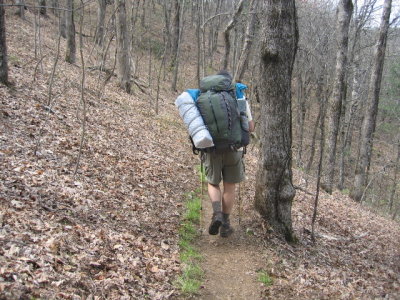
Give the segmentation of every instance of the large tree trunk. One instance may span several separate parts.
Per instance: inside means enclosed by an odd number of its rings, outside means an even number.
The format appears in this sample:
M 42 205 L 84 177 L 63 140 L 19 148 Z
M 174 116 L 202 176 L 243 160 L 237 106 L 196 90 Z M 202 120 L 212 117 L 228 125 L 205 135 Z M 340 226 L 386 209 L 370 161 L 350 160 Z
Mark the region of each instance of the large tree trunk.
M 66 62 L 70 63 L 72 64 L 76 62 L 76 47 L 75 34 L 74 13 L 74 5 L 73 0 L 67 0 L 67 9 L 68 9 L 65 14 L 66 14 L 66 29 L 67 41 Z
M 349 31 L 349 26 L 353 9 L 353 4 L 351 0 L 340 0 L 337 10 L 337 16 L 336 35 L 337 47 L 336 64 L 335 77 L 332 97 L 329 99 L 328 112 L 328 123 L 326 153 L 324 156 L 324 177 L 322 178 L 321 187 L 329 193 L 332 193 L 334 176 L 335 163 L 337 139 L 338 134 L 341 109 L 341 105 L 344 97 L 345 85 L 345 77 L 347 60 Z
M 366 107 L 366 111 L 362 125 L 358 159 L 356 166 L 354 182 L 353 187 L 350 194 L 351 198 L 357 201 L 361 201 L 362 199 L 363 192 L 366 186 L 368 171 L 370 163 L 373 143 L 373 133 L 375 132 L 377 112 L 378 111 L 379 97 L 381 85 L 386 46 L 392 2 L 392 0 L 385 0 L 383 10 L 378 40 L 375 47 L 375 57 L 372 69 L 369 86 Z
M 245 38 L 238 63 L 237 62 L 236 71 L 234 77 L 237 81 L 241 81 L 247 68 L 251 46 L 252 46 L 254 33 L 255 32 L 256 18 L 255 8 L 256 8 L 258 2 L 256 0 L 252 0 L 250 4 L 250 18 L 246 29 Z
M 235 25 L 244 5 L 244 0 L 240 0 L 240 1 L 234 14 L 224 31 L 225 51 L 224 59 L 222 68 L 226 70 L 228 67 L 229 60 L 230 54 L 231 43 L 230 42 L 230 32 Z
M 130 43 L 128 34 L 127 30 L 126 15 L 126 5 L 125 0 L 115 0 L 116 18 L 117 40 L 117 48 L 118 53 L 117 57 L 118 67 L 118 77 L 120 86 L 128 93 L 132 92 L 131 91 L 131 83 L 130 79 L 131 73 L 131 66 L 130 62 L 129 49 Z
M 104 38 L 104 28 L 106 12 L 106 8 L 107 4 L 106 5 L 106 0 L 98 0 L 97 22 L 97 27 L 95 39 L 96 44 L 101 45 L 103 44 Z
M 0 0 L 0 82 L 6 84 L 8 83 L 8 70 L 7 53 L 6 40 L 5 21 L 5 17 L 4 0 Z
M 295 5 L 295 0 L 270 0 L 266 6 L 266 14 L 261 45 L 261 56 L 259 85 L 261 105 L 260 135 L 261 141 L 261 147 L 255 194 L 255 208 L 269 223 L 276 231 L 284 235 L 289 242 L 293 240 L 291 212 L 292 202 L 295 192 L 292 182 L 292 155 L 291 148 L 292 144 L 291 127 L 291 82 L 293 66 L 298 40 L 297 21 Z

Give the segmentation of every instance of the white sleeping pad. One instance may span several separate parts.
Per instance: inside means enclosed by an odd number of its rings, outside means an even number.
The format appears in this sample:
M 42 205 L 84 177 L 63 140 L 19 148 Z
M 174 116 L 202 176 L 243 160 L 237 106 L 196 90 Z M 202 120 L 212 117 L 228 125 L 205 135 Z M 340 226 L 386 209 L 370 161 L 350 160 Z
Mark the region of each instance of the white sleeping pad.
M 179 95 L 174 104 L 178 107 L 180 115 L 187 127 L 189 133 L 191 137 L 196 148 L 202 149 L 215 146 L 210 133 L 205 125 L 203 120 L 197 107 L 192 97 L 186 92 L 184 92 L 180 95 Z

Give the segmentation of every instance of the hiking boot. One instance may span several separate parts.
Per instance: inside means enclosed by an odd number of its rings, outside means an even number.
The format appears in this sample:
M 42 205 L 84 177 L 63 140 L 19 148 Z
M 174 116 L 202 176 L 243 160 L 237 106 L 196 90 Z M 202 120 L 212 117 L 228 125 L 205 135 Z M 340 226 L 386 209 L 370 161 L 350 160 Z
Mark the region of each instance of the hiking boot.
M 220 229 L 220 236 L 225 238 L 230 236 L 234 231 L 232 227 L 231 227 L 229 222 L 225 222 L 227 223 L 223 223 Z
M 222 223 L 222 213 L 220 212 L 214 212 L 213 214 L 211 223 L 209 227 L 209 234 L 212 235 L 217 235 L 219 231 L 219 229 Z

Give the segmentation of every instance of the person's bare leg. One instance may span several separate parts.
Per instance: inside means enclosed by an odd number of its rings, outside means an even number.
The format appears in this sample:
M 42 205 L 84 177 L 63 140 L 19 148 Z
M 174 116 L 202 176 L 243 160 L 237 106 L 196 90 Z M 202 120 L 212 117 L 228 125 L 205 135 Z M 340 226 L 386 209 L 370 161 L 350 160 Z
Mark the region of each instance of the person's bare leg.
M 209 227 L 209 234 L 214 235 L 218 234 L 220 226 L 222 225 L 222 221 L 223 217 L 222 218 L 221 203 L 221 191 L 219 185 L 214 185 L 209 183 L 208 186 L 208 193 L 211 200 L 213 210 L 213 214 L 210 226 Z
M 220 187 L 219 185 L 215 185 L 208 183 L 208 193 L 210 198 L 212 202 L 221 202 L 221 192 Z
M 230 183 L 224 182 L 223 185 L 224 185 L 224 189 L 222 199 L 222 212 L 226 214 L 230 214 L 232 210 L 235 198 L 235 185 L 234 183 Z

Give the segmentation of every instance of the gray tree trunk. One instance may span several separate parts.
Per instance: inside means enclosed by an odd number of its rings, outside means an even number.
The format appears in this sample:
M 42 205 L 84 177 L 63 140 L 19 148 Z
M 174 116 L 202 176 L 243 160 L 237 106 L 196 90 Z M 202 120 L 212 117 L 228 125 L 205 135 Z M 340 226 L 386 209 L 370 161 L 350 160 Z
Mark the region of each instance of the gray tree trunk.
M 371 159 L 373 140 L 373 134 L 375 131 L 379 100 L 385 54 L 387 38 L 392 2 L 392 0 L 385 0 L 383 7 L 383 11 L 379 33 L 379 36 L 375 48 L 374 61 L 372 69 L 368 91 L 365 116 L 362 124 L 358 158 L 355 171 L 354 183 L 350 195 L 351 198 L 357 201 L 361 201 L 364 189 L 366 188 L 367 177 Z
M 76 62 L 76 45 L 75 34 L 74 13 L 74 5 L 73 0 L 67 0 L 67 9 L 68 9 L 65 14 L 66 14 L 66 28 L 67 42 L 66 59 L 65 57 L 66 62 L 73 64 Z
M 180 19 L 178 41 L 177 45 L 176 52 L 174 55 L 174 74 L 172 83 L 171 87 L 173 91 L 177 91 L 177 85 L 179 69 L 180 49 L 181 47 L 182 37 L 184 26 L 183 13 L 184 15 L 184 6 L 185 2 L 183 0 L 181 8 L 180 9 L 180 14 L 179 21 Z
M 15 3 L 18 7 L 18 9 L 16 13 L 19 16 L 23 19 L 25 19 L 25 1 L 23 0 L 16 0 Z
M 261 147 L 256 185 L 255 202 L 255 207 L 262 216 L 279 233 L 285 236 L 286 240 L 290 241 L 294 240 L 291 215 L 292 201 L 295 195 L 295 190 L 292 183 L 292 153 L 291 148 L 292 144 L 291 97 L 291 82 L 294 59 L 297 50 L 298 38 L 297 19 L 295 5 L 295 0 L 270 0 L 266 5 L 266 15 L 264 19 L 260 56 L 261 60 L 259 83 L 261 107 L 260 133 Z
M 327 91 L 323 92 L 324 82 L 324 77 L 322 74 L 317 81 L 316 93 L 315 95 L 319 102 L 319 108 L 317 118 L 315 125 L 313 129 L 312 140 L 310 148 L 310 155 L 306 168 L 306 173 L 310 173 L 312 165 L 314 160 L 316 140 L 318 128 L 320 128 L 322 133 L 323 129 L 320 127 L 324 126 L 324 120 L 326 113 L 326 97 L 327 99 L 326 92 Z
M 328 119 L 326 147 L 326 153 L 324 156 L 324 175 L 322 179 L 321 186 L 327 193 L 332 193 L 334 176 L 336 151 L 337 140 L 341 110 L 341 105 L 344 97 L 345 85 L 345 78 L 347 62 L 349 31 L 349 27 L 353 9 L 353 4 L 351 0 L 340 0 L 337 10 L 336 39 L 337 43 L 336 66 L 334 83 L 332 97 L 330 97 L 328 105 Z
M 43 15 L 43 16 L 47 14 L 46 5 L 46 0 L 39 0 L 38 5 L 39 3 L 40 8 L 39 10 L 41 15 Z
M 131 68 L 129 52 L 129 48 L 130 44 L 129 37 L 127 30 L 126 15 L 126 5 L 125 0 L 115 0 L 116 17 L 117 45 L 117 49 L 118 53 L 117 57 L 118 67 L 118 77 L 120 86 L 128 93 L 132 92 L 131 91 L 131 82 L 130 78 L 131 74 Z
M 396 192 L 398 183 L 398 181 L 397 183 L 400 166 L 400 137 L 399 140 L 397 142 L 397 155 L 395 164 L 394 169 L 395 167 L 394 173 L 393 184 L 391 188 L 390 196 L 389 201 L 389 210 L 392 211 Z
M 235 25 L 240 14 L 243 9 L 244 4 L 244 0 L 240 0 L 240 1 L 234 14 L 232 18 L 229 22 L 223 33 L 225 45 L 225 53 L 222 68 L 226 70 L 228 67 L 231 46 L 230 39 L 230 32 Z
M 103 44 L 104 40 L 104 29 L 106 12 L 106 8 L 107 4 L 106 5 L 106 0 L 98 0 L 97 20 L 97 27 L 95 39 L 96 44 L 101 45 Z
M 7 53 L 6 38 L 5 21 L 5 17 L 4 0 L 0 0 L 0 82 L 4 84 L 8 84 L 8 64 Z
M 180 24 L 181 26 L 180 19 L 180 13 L 181 9 L 180 0 L 174 0 L 174 6 L 172 24 L 172 53 L 172 58 L 170 63 L 170 67 L 171 69 L 175 67 L 176 63 L 179 44 L 180 34 Z

